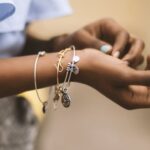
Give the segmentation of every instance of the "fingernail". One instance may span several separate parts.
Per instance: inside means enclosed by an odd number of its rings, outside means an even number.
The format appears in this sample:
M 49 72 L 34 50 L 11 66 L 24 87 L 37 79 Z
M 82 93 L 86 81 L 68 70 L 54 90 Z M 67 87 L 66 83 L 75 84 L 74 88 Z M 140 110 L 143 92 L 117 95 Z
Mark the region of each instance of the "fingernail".
M 104 53 L 108 53 L 112 48 L 112 46 L 110 45 L 103 45 L 100 47 L 100 51 Z
M 119 58 L 120 54 L 120 53 L 121 52 L 117 51 L 111 55 L 114 57 Z

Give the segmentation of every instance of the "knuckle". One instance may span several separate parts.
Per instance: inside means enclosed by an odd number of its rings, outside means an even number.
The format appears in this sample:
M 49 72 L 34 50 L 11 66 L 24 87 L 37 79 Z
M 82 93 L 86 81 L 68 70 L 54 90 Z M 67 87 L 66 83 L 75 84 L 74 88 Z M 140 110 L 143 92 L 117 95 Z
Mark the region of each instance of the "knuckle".
M 145 47 L 145 43 L 142 39 L 138 38 L 135 38 L 135 41 L 139 46 L 142 51 Z
M 77 38 L 81 36 L 81 34 L 85 31 L 82 29 L 77 30 L 79 31 L 74 32 L 74 37 Z
M 109 17 L 105 17 L 105 18 L 100 19 L 100 22 L 104 24 L 113 23 L 111 22 L 116 22 L 113 18 Z
M 122 31 L 125 36 L 129 38 L 129 34 L 125 29 Z
M 119 30 L 119 35 L 120 33 L 123 37 L 124 36 L 125 39 L 129 40 L 130 35 L 129 34 L 125 29 L 121 28 L 120 32 Z

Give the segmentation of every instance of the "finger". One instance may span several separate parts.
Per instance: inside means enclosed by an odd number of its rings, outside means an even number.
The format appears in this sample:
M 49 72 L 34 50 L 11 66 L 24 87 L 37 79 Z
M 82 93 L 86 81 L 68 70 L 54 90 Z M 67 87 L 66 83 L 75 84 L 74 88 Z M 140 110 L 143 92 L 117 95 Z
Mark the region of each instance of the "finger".
M 139 70 L 135 70 L 130 68 L 126 70 L 126 75 L 124 75 L 124 84 L 127 85 L 139 85 L 150 86 L 150 71 L 148 70 L 141 70 L 143 71 Z
M 78 45 L 77 49 L 78 48 L 80 49 L 85 48 L 94 48 L 99 50 L 105 53 L 110 53 L 112 49 L 112 46 L 106 42 L 98 39 L 98 38 L 92 35 L 84 29 L 80 30 L 73 35 L 76 37 L 76 38 L 74 43 L 73 43 L 75 46 Z
M 128 43 L 129 39 L 129 34 L 125 31 L 120 31 L 122 32 L 118 32 L 118 35 L 117 33 L 115 41 L 113 45 L 112 56 L 117 57 L 115 58 L 119 58 L 123 52 L 125 48 Z
M 94 48 L 99 50 L 104 53 L 108 53 L 107 54 L 111 52 L 112 50 L 112 46 L 108 43 L 102 40 L 100 40 L 96 37 L 93 36 L 87 32 L 83 30 L 82 31 L 82 37 L 85 37 L 81 39 L 82 41 L 83 42 L 79 41 L 82 43 L 85 45 L 86 45 L 86 47 L 90 48 Z M 81 30 L 80 33 L 81 35 Z
M 133 59 L 133 63 L 128 62 L 130 61 L 124 61 L 127 62 L 128 66 L 133 67 L 131 68 L 135 68 L 140 65 L 144 62 L 144 57 L 145 56 L 142 55 L 138 56 L 138 57 Z
M 150 106 L 150 97 L 149 92 L 150 92 L 148 87 L 144 86 L 139 86 L 131 85 L 133 86 L 129 86 L 125 88 L 119 89 L 119 98 L 118 103 L 122 106 L 127 109 L 131 109 L 144 108 L 149 108 Z
M 128 53 L 122 58 L 123 59 L 121 60 L 128 61 L 131 66 L 133 66 L 138 63 L 135 61 L 139 61 L 138 58 L 142 59 L 141 58 L 141 56 L 140 56 L 144 48 L 144 43 L 141 39 L 131 38 L 130 37 L 130 42 L 129 43 L 130 47 Z
M 135 68 L 140 65 L 144 62 L 144 57 L 145 56 L 141 55 L 135 60 L 135 64 L 134 62 L 132 66 L 131 64 L 131 67 Z
M 106 54 L 110 54 L 112 50 L 112 46 L 106 42 L 98 39 L 90 36 L 91 37 L 86 37 L 86 40 L 89 41 L 87 45 L 89 48 L 93 48 L 97 49 Z
M 94 41 L 93 39 L 93 44 L 91 40 L 91 44 L 93 45 L 93 48 L 95 48 L 106 54 L 110 54 L 112 51 L 112 46 L 104 41 L 96 39 Z
M 111 43 L 112 46 L 113 44 L 113 48 L 112 55 L 115 57 L 119 57 L 121 52 L 124 50 L 129 40 L 129 35 L 127 31 L 117 22 L 113 19 L 109 18 L 104 18 L 106 19 L 102 19 L 99 23 L 96 23 L 96 28 L 95 26 L 97 33 L 98 34 L 94 34 L 98 37 L 96 38 L 100 38 L 104 41 L 108 41 L 106 42 Z M 92 30 L 90 30 L 92 34 L 93 33 Z
M 98 39 L 94 37 L 90 37 L 92 36 L 86 38 L 88 39 L 85 40 L 90 41 L 88 43 L 88 47 L 97 49 L 104 53 L 110 53 L 112 50 L 112 46 L 106 42 Z

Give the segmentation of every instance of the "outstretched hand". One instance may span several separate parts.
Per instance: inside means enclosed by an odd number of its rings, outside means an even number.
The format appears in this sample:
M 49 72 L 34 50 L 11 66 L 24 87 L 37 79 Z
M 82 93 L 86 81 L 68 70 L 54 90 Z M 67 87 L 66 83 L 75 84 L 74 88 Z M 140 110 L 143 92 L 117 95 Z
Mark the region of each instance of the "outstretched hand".
M 125 29 L 119 24 L 114 20 L 109 18 L 105 18 L 97 21 L 86 26 L 69 35 L 65 34 L 61 36 L 56 37 L 52 40 L 55 46 L 55 50 L 65 48 L 71 45 L 75 45 L 77 49 L 92 48 L 94 48 L 100 50 L 102 46 L 106 45 L 110 45 L 103 48 L 103 52 L 104 52 L 111 55 L 115 57 L 121 58 L 122 60 L 127 61 L 130 66 L 135 67 L 142 63 L 143 62 L 143 58 L 142 54 L 141 54 L 144 48 L 144 42 L 140 39 L 130 35 L 126 29 Z

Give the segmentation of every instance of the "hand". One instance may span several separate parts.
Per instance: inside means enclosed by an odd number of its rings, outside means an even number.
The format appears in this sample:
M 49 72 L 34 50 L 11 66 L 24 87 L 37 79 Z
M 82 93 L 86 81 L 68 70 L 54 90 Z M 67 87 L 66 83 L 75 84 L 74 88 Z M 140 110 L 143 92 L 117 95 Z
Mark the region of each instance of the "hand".
M 118 104 L 127 109 L 141 108 L 145 108 L 150 107 L 150 92 L 149 88 L 150 84 L 150 71 L 148 70 L 147 69 L 150 69 L 150 57 L 148 57 L 148 64 L 146 70 L 143 71 L 135 70 L 127 66 L 127 64 L 123 61 L 108 55 L 106 55 L 100 52 L 93 49 L 85 49 L 87 50 L 83 50 L 84 54 L 81 59 L 79 63 L 80 69 L 80 71 L 79 75 L 74 78 L 75 81 L 84 83 L 94 88 Z
M 95 22 L 88 25 L 82 28 L 70 35 L 65 34 L 61 36 L 56 37 L 52 40 L 54 44 L 55 45 L 56 45 L 55 49 L 61 49 L 67 47 L 71 45 L 75 45 L 77 49 L 89 48 L 93 48 L 100 49 L 101 46 L 106 45 L 110 45 L 104 48 L 106 54 L 107 53 L 120 58 L 123 60 L 128 62 L 130 66 L 135 67 L 142 63 L 143 62 L 143 58 L 142 54 L 141 54 L 144 48 L 144 42 L 140 39 L 132 36 L 120 25 L 114 20 L 109 18 L 107 18 Z

